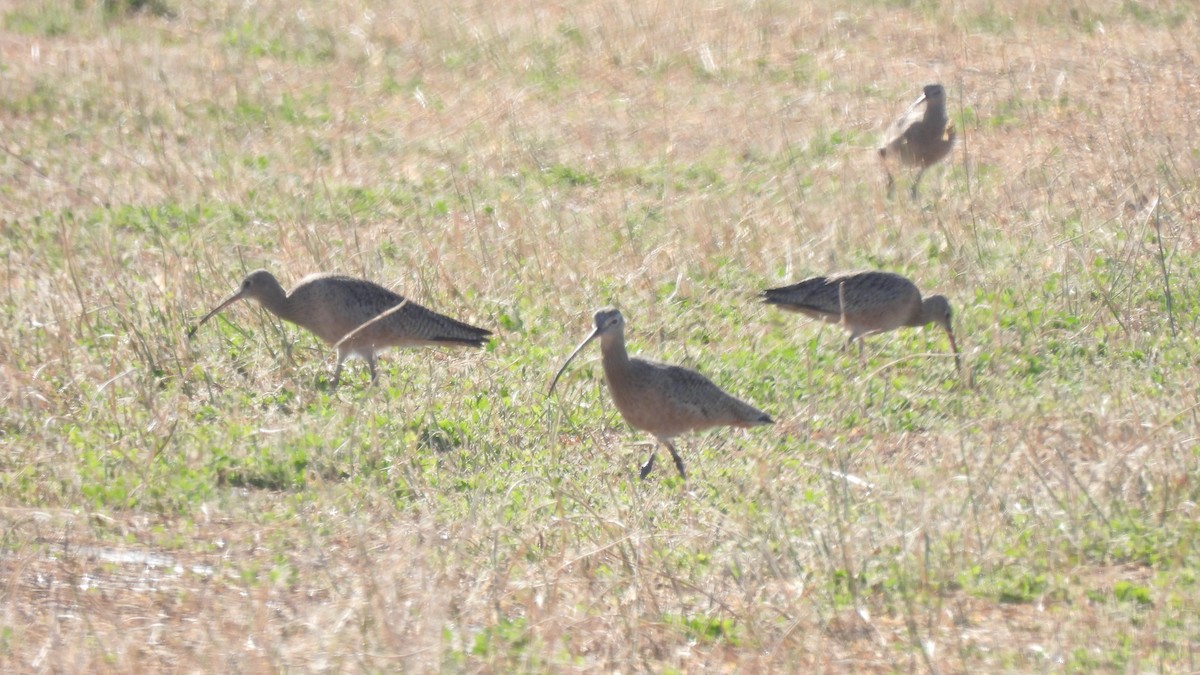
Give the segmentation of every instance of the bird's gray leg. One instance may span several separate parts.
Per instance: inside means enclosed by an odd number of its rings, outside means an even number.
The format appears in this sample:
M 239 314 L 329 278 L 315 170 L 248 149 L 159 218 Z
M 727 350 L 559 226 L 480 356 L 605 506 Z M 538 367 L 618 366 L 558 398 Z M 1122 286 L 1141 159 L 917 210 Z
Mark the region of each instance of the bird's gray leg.
M 655 445 L 645 463 L 640 467 L 640 477 L 643 481 L 647 477 L 652 470 L 654 466 L 657 450 L 657 445 Z
M 855 329 L 850 336 L 847 345 L 847 350 L 852 349 L 854 343 L 857 342 L 859 351 L 860 361 L 865 362 L 865 356 L 862 337 L 867 333 Z
M 368 363 L 371 375 L 371 382 L 374 383 L 377 378 L 377 360 L 373 350 L 364 355 Z
M 888 167 L 885 148 L 881 148 L 878 150 L 881 166 L 885 170 L 886 180 L 887 197 L 890 199 L 894 196 L 894 179 Z
M 337 361 L 333 378 L 332 385 L 333 388 L 337 388 L 340 382 L 340 376 L 343 367 L 343 363 L 348 356 L 348 353 L 341 349 L 338 349 L 337 356 Z
M 914 179 L 910 192 L 911 197 L 914 201 L 918 199 L 918 185 L 924 173 L 928 167 L 922 167 L 918 172 Z
M 686 473 L 682 459 L 671 442 L 665 440 L 664 443 L 666 445 L 672 456 L 676 466 L 682 479 L 686 480 Z

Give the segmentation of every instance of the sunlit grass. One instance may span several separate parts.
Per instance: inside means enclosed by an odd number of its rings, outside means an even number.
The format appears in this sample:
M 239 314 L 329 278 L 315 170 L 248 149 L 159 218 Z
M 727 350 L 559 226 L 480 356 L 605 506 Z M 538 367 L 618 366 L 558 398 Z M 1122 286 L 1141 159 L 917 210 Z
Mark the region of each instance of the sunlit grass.
M 0 130 L 0 565 L 6 577 L 0 656 L 6 670 L 312 670 L 895 671 L 1194 670 L 1197 635 L 1197 387 L 1200 261 L 1196 236 L 1199 86 L 1187 46 L 1197 42 L 1196 10 L 1187 3 L 1104 2 L 1075 7 L 1031 0 L 1023 3 L 669 4 L 224 3 L 21 3 L 4 9 Z M 287 287 L 313 270 L 361 275 L 498 334 L 485 351 L 387 351 L 374 387 L 358 362 L 332 390 L 333 352 L 308 333 L 244 302 L 187 337 L 196 320 L 256 267 L 270 268 Z M 631 352 L 695 368 L 777 419 L 771 428 L 714 431 L 681 439 L 689 481 L 662 466 L 644 483 L 636 475 L 654 439 L 627 428 L 607 396 L 597 349 L 577 360 L 549 399 L 549 379 L 604 304 L 622 308 Z M 862 357 L 839 330 L 761 305 L 757 291 L 817 273 L 863 267 L 894 269 L 953 301 L 965 368 L 957 373 L 941 330 L 906 330 L 866 339 Z M 921 201 L 887 200 L 873 148 L 882 127 L 930 81 L 945 83 L 960 142 L 946 163 L 925 176 Z

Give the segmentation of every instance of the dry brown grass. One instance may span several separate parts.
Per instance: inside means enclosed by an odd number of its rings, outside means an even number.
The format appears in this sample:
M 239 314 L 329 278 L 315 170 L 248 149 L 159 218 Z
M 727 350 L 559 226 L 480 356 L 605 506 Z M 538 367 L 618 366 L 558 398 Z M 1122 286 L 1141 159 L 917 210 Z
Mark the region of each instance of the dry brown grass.
M 0 669 L 15 671 L 273 670 L 530 671 L 1196 671 L 1200 628 L 1197 582 L 1197 330 L 1200 26 L 1192 4 L 1167 2 L 845 2 L 817 8 L 778 2 L 374 3 L 261 2 L 152 7 L 55 1 L 0 5 L 0 593 Z M 262 265 L 288 283 L 317 269 L 362 275 L 501 334 L 488 353 L 391 353 L 376 389 L 357 381 L 333 393 L 313 381 L 329 368 L 327 349 L 257 310 L 233 309 L 189 342 L 185 329 L 247 270 Z M 626 310 L 633 349 L 698 368 L 780 420 L 762 433 L 712 432 L 681 447 L 695 476 L 636 482 L 639 448 L 607 400 L 595 368 L 575 367 L 555 400 L 544 396 L 550 373 L 585 329 L 590 308 L 614 302 Z M 958 382 L 935 331 L 872 339 L 865 368 L 833 332 L 753 304 L 755 290 L 817 272 L 865 265 L 901 270 L 956 303 L 968 370 Z M 921 204 L 887 200 L 872 150 L 882 127 L 930 81 L 944 82 L 961 139 L 947 164 L 926 176 Z

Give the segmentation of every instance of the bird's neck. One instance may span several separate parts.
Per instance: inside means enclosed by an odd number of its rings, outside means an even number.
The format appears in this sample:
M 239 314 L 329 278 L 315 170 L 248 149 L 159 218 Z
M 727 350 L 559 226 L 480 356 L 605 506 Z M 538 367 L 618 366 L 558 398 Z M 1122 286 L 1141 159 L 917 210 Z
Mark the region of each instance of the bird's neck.
M 257 298 L 261 306 L 279 317 L 292 323 L 296 323 L 293 313 L 293 307 L 281 286 L 275 285 L 264 290 Z
M 629 358 L 626 349 L 623 334 L 609 335 L 605 334 L 601 338 L 602 361 L 607 378 L 611 381 L 615 378 L 620 379 L 628 368 Z
M 927 325 L 935 320 L 935 313 L 934 308 L 927 300 L 923 301 L 919 312 L 914 315 L 905 325 L 909 327 L 919 327 Z

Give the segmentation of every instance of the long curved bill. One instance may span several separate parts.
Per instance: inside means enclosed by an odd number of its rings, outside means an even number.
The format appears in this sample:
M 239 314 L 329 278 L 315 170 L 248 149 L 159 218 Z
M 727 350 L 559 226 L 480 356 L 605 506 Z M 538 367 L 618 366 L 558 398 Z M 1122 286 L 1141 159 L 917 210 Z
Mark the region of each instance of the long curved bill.
M 205 315 L 188 333 L 189 338 L 193 336 L 199 328 L 202 325 L 219 312 L 232 303 L 242 299 L 242 292 L 239 290 L 224 300 L 217 306 Z
M 584 347 L 599 335 L 601 331 L 597 328 L 584 340 L 579 344 L 566 360 L 557 372 L 547 393 L 548 396 L 553 393 L 555 387 L 560 377 L 570 363 Z
M 914 109 L 926 100 L 926 96 L 923 92 L 910 106 L 908 110 L 910 111 Z
M 370 327 L 400 311 L 409 304 L 409 300 L 406 298 L 398 304 L 380 313 L 374 317 L 364 322 L 339 339 L 333 346 L 336 349 L 340 349 L 346 343 L 354 338 L 362 332 Z
M 961 359 L 958 347 L 957 346 L 956 340 L 952 330 L 949 326 L 945 327 L 953 351 L 955 356 L 956 366 L 957 370 L 961 370 Z

